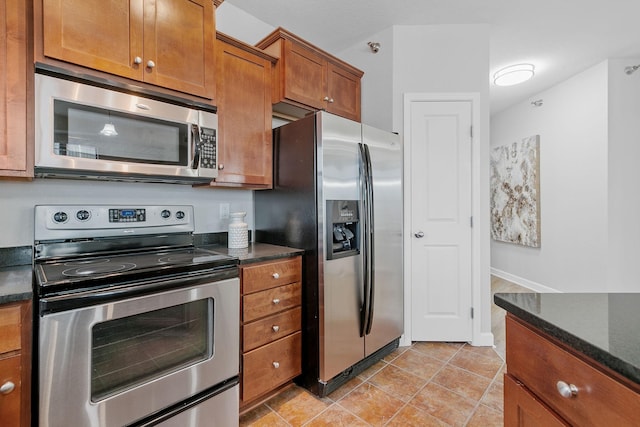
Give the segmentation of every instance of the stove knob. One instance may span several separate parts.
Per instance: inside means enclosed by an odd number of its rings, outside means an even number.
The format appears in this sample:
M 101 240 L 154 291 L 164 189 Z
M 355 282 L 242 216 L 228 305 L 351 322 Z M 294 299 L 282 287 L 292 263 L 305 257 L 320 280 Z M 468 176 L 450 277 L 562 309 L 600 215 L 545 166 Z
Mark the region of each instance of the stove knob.
M 176 218 L 179 219 L 183 219 L 185 217 L 185 213 L 182 211 L 177 211 L 176 214 Z
M 54 222 L 59 223 L 65 223 L 68 219 L 68 215 L 64 212 L 58 212 L 54 214 L 53 218 Z
M 165 219 L 167 219 L 171 216 L 171 212 L 170 211 L 165 209 L 161 213 L 161 217 Z
M 89 219 L 90 217 L 90 213 L 86 210 L 81 210 L 76 213 L 76 215 L 77 219 L 81 221 L 85 221 Z

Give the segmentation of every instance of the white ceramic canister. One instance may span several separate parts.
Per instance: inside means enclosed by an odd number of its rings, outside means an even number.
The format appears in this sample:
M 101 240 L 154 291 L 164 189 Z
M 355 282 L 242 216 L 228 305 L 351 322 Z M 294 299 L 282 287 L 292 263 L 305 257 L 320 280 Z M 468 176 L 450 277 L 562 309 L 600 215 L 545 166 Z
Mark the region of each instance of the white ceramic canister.
M 228 248 L 248 248 L 248 226 L 244 219 L 246 215 L 246 212 L 235 212 L 230 214 L 230 220 L 228 232 Z

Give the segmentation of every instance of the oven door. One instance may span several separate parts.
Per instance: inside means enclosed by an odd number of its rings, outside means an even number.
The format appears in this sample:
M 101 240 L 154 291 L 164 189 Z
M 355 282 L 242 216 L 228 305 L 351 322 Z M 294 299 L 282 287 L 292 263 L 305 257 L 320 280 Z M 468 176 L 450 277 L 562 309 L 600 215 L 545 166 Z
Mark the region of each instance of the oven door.
M 197 283 L 187 287 L 103 303 L 88 307 L 46 314 L 40 318 L 39 345 L 39 426 L 81 425 L 94 426 L 121 426 L 135 422 L 195 396 L 239 374 L 239 278 L 233 278 L 212 282 Z M 237 418 L 237 405 L 227 407 Z

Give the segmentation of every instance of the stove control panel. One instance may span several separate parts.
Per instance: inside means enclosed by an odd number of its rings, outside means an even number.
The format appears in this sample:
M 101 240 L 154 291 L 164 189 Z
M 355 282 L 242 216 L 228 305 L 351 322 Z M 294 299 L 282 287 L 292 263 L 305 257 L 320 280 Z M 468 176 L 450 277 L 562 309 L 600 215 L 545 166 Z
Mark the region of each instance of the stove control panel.
M 113 205 L 36 205 L 35 224 L 36 240 L 45 240 L 107 236 L 180 232 L 194 232 L 194 214 L 192 206 L 184 205 L 163 205 L 121 206 Z

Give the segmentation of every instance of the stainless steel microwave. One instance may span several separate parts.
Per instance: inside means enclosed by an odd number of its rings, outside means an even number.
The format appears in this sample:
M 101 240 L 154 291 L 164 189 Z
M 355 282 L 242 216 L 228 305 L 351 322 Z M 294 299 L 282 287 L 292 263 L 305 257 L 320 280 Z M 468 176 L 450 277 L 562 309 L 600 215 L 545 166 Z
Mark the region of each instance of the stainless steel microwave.
M 35 74 L 35 177 L 49 177 L 191 184 L 201 182 L 208 182 L 217 177 L 217 115 L 214 113 L 141 96 L 42 74 Z

